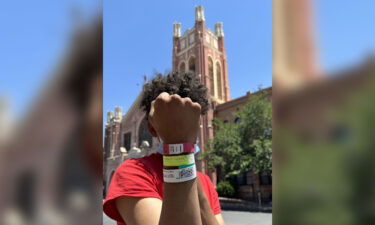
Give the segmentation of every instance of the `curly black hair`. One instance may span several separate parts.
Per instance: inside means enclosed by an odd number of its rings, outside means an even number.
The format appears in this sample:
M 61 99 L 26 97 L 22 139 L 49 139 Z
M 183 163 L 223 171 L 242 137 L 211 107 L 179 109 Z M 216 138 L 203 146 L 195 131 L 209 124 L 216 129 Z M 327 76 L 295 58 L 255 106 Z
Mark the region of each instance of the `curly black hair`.
M 204 115 L 208 109 L 209 105 L 207 94 L 207 88 L 203 85 L 202 85 L 198 76 L 190 72 L 186 73 L 180 72 L 174 72 L 164 75 L 159 73 L 150 81 L 145 83 L 143 87 L 143 93 L 142 100 L 140 106 L 147 114 L 147 116 L 150 111 L 151 107 L 151 103 L 160 93 L 165 92 L 172 94 L 177 94 L 184 98 L 185 97 L 189 97 L 192 101 L 200 104 L 201 108 L 201 114 Z

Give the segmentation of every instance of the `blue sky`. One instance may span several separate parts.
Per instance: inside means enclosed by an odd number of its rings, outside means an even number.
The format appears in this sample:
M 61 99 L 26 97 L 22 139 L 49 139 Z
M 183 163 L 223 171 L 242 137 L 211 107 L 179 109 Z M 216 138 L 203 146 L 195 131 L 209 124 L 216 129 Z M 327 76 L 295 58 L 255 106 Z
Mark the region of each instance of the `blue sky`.
M 318 47 L 319 60 L 323 71 L 329 72 L 357 64 L 363 61 L 370 53 L 375 51 L 375 1 L 371 0 L 352 1 L 332 0 L 315 0 L 315 15 L 316 39 Z
M 5 95 L 9 99 L 11 110 L 15 113 L 17 117 L 24 113 L 33 99 L 37 96 L 40 90 L 45 84 L 51 74 L 58 64 L 64 52 L 67 48 L 69 37 L 76 23 L 72 17 L 73 13 L 78 10 L 83 21 L 98 13 L 100 4 L 97 0 L 64 0 L 58 1 L 42 0 L 32 1 L 12 0 L 10 1 L 1 1 L 0 8 L 0 96 Z
M 272 4 L 270 0 L 226 1 L 221 0 L 199 1 L 174 1 L 170 0 L 156 1 L 104 0 L 104 112 L 112 109 L 117 105 L 123 106 L 125 112 L 141 89 L 143 74 L 152 75 L 154 71 L 162 72 L 171 68 L 172 26 L 173 21 L 182 22 L 182 29 L 191 28 L 194 23 L 194 5 L 204 4 L 207 27 L 213 29 L 216 21 L 224 22 L 225 42 L 227 50 L 231 95 L 235 98 L 257 89 L 259 85 L 266 87 L 271 86 L 272 44 Z M 84 16 L 89 17 L 97 12 L 101 1 L 87 0 L 72 0 L 50 1 L 46 0 L 30 1 L 13 0 L 0 3 L 0 94 L 10 97 L 12 110 L 18 115 L 24 112 L 30 102 L 36 95 L 58 63 L 67 45 L 69 36 L 76 22 L 72 18 L 72 10 L 78 8 Z M 320 63 L 324 71 L 330 71 L 360 62 L 375 47 L 375 31 L 373 23 L 375 19 L 375 1 L 370 0 L 352 1 L 330 0 L 316 0 L 315 13 L 316 36 Z

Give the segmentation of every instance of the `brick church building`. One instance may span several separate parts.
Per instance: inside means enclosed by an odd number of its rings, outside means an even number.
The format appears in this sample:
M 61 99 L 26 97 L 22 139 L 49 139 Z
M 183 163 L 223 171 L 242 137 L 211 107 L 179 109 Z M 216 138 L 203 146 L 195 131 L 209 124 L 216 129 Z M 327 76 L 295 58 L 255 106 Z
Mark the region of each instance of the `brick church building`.
M 214 132 L 213 130 L 212 119 L 217 118 L 230 122 L 235 122 L 236 119 L 233 113 L 246 103 L 251 95 L 249 91 L 244 96 L 231 100 L 228 76 L 228 69 L 224 38 L 223 22 L 216 22 L 214 32 L 206 26 L 203 6 L 197 6 L 195 9 L 195 23 L 194 27 L 181 32 L 181 23 L 175 22 L 173 28 L 172 71 L 194 72 L 200 78 L 202 83 L 207 87 L 210 97 L 210 107 L 206 114 L 200 118 L 200 129 L 198 139 L 201 151 L 205 151 L 205 145 L 209 139 L 213 138 Z M 154 152 L 159 143 L 157 139 L 152 137 L 148 132 L 145 114 L 139 107 L 142 94 L 141 92 L 124 116 L 121 107 L 116 107 L 114 112 L 108 112 L 107 117 L 107 123 L 105 128 L 104 175 L 104 187 L 107 188 L 114 172 L 118 165 L 128 158 L 136 158 L 145 156 Z M 252 196 L 254 197 L 253 188 L 258 192 L 260 191 L 264 192 L 262 196 L 270 199 L 271 193 L 271 181 L 270 177 L 263 177 L 265 181 L 263 186 L 260 183 L 261 176 L 251 173 L 239 177 L 239 184 L 247 187 L 244 193 L 245 198 Z M 215 172 L 209 171 L 206 165 L 203 161 L 197 161 L 197 169 L 209 175 L 215 186 L 217 182 Z M 271 93 L 271 88 L 266 89 Z

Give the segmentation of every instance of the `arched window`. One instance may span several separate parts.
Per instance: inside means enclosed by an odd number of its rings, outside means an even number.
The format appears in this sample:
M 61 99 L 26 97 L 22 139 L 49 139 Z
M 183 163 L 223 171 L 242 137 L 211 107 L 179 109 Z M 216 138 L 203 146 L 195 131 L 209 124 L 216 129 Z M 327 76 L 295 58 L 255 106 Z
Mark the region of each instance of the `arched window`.
M 193 56 L 191 57 L 190 58 L 188 63 L 189 65 L 189 71 L 193 72 L 194 74 L 195 72 L 195 57 Z
M 124 134 L 123 137 L 123 147 L 125 147 L 126 151 L 130 151 L 131 147 L 131 132 L 128 132 Z
M 214 88 L 214 75 L 213 62 L 211 58 L 209 56 L 208 59 L 208 69 L 210 84 L 210 93 L 213 97 L 215 93 Z
M 217 61 L 216 66 L 216 72 L 217 86 L 218 94 L 218 98 L 221 99 L 223 98 L 222 89 L 222 78 L 221 67 L 219 63 Z
M 139 127 L 138 134 L 138 146 L 140 146 L 143 140 L 144 141 L 148 141 L 149 145 L 152 146 L 152 135 L 149 133 L 148 128 L 147 122 L 146 118 L 144 118 L 141 123 Z
M 185 66 L 186 68 L 185 63 L 186 62 L 182 62 L 179 67 L 179 72 L 185 72 Z

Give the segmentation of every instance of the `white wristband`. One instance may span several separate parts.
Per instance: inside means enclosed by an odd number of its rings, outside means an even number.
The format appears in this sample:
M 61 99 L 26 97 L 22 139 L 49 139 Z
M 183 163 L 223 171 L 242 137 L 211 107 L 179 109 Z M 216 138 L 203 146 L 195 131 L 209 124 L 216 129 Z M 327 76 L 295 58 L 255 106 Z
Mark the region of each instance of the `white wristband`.
M 185 168 L 177 169 L 163 169 L 163 172 L 164 182 L 169 183 L 178 183 L 188 181 L 193 179 L 196 178 L 196 165 L 194 164 L 190 166 Z

